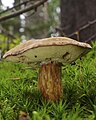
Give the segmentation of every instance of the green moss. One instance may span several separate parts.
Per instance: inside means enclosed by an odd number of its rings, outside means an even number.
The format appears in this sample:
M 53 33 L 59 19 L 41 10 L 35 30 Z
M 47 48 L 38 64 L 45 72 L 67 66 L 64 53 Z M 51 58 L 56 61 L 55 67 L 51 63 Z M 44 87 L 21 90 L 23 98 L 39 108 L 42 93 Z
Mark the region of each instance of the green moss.
M 1 61 L 0 64 L 0 120 L 17 120 L 20 111 L 23 111 L 28 113 L 31 119 L 32 120 L 94 120 L 96 117 L 96 43 L 93 43 L 93 48 L 87 55 L 82 58 L 82 60 L 77 60 L 75 64 L 76 65 L 69 65 L 63 66 L 62 71 L 62 81 L 64 90 L 63 97 L 62 101 L 56 103 L 45 102 L 37 88 L 38 71 L 37 70 L 33 70 L 32 68 L 25 65 L 19 64 L 9 63 Z

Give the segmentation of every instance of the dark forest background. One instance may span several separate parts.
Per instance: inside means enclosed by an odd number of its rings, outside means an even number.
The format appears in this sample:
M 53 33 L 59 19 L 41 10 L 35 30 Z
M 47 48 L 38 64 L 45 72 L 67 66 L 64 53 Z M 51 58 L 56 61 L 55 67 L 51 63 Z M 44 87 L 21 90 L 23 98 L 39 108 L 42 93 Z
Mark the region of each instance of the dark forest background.
M 48 37 L 53 36 L 63 36 L 70 37 L 79 41 L 88 42 L 92 41 L 90 40 L 95 40 L 96 36 L 96 10 L 96 1 L 94 0 L 84 0 L 86 1 L 80 0 L 13 0 L 13 4 L 11 7 L 7 5 L 5 7 L 4 2 L 6 0 L 0 0 L 0 59 L 4 53 L 8 50 L 16 45 L 20 42 L 23 42 L 30 39 L 35 39 Z M 8 1 L 11 2 L 11 1 L 12 0 Z

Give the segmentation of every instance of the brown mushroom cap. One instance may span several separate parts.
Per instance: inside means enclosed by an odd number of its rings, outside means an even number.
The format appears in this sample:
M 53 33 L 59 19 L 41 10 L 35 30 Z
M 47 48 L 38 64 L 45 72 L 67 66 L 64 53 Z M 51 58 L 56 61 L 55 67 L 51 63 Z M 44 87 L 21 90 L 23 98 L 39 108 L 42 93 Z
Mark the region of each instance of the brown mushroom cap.
M 2 57 L 4 58 L 8 61 L 18 62 L 27 63 L 27 64 L 29 63 L 33 65 L 37 65 L 41 63 L 47 63 L 51 61 L 60 62 L 64 64 L 66 64 L 70 63 L 74 61 L 79 57 L 83 55 L 88 52 L 91 48 L 91 46 L 89 44 L 81 42 L 76 41 L 72 39 L 65 37 L 52 37 L 54 38 L 49 38 L 33 40 L 30 40 L 24 43 L 22 43 L 19 45 L 18 45 L 12 49 L 5 53 L 6 54 Z

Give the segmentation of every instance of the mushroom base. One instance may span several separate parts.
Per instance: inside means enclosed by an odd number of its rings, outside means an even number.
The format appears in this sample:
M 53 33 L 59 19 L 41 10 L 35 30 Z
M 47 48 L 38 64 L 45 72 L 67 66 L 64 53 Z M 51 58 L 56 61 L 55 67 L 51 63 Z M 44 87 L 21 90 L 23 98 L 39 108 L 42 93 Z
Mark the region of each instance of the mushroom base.
M 40 90 L 42 93 L 43 97 L 47 100 L 53 101 L 57 101 L 61 99 L 59 98 L 62 98 L 63 88 L 62 90 L 61 79 L 61 65 L 60 63 L 56 63 L 52 62 L 54 63 L 43 64 L 40 69 L 39 71 L 38 86 Z

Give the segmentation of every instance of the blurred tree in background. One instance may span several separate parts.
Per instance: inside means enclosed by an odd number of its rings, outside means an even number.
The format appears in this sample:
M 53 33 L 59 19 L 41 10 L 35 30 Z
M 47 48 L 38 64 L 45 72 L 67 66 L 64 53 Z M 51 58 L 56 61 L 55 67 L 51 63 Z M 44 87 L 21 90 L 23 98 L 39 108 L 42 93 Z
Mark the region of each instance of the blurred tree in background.
M 91 42 L 91 41 L 96 39 L 96 0 L 61 0 L 60 6 L 61 10 L 61 26 L 60 28 L 62 32 L 62 36 L 67 35 L 65 36 L 70 37 L 76 40 L 84 42 Z
M 54 36 L 63 36 L 70 37 L 79 41 L 86 42 L 91 42 L 91 41 L 96 39 L 96 9 L 95 4 L 96 6 L 96 1 L 94 0 L 89 0 L 85 1 L 81 0 L 8 0 L 10 1 L 4 0 L 0 0 L 0 53 L 4 54 L 3 53 L 8 50 L 15 45 L 22 41 L 23 42 L 30 39 L 34 39 L 47 37 Z
M 60 1 L 58 0 L 47 0 L 41 4 L 37 6 L 34 5 L 40 2 L 40 0 L 11 0 L 6 2 L 8 3 L 6 4 L 3 2 L 7 0 L 0 0 L 0 18 L 4 17 L 3 16 L 6 18 L 0 19 L 0 53 L 3 53 L 11 48 L 17 44 L 21 41 L 23 42 L 30 39 L 35 39 L 39 38 L 48 37 L 52 35 L 52 34 L 56 32 L 56 26 L 59 26 L 60 9 L 59 4 Z M 24 10 L 32 6 L 33 4 L 33 8 L 25 12 L 23 12 L 17 15 L 13 15 L 13 17 L 10 17 L 10 14 L 13 14 L 21 10 Z M 11 5 L 10 6 L 8 2 L 10 2 L 12 1 Z M 9 17 L 5 17 L 8 16 L 9 14 Z M 45 1 L 43 0 L 41 0 L 41 1 Z M 0 55 L 1 58 L 1 54 Z

